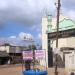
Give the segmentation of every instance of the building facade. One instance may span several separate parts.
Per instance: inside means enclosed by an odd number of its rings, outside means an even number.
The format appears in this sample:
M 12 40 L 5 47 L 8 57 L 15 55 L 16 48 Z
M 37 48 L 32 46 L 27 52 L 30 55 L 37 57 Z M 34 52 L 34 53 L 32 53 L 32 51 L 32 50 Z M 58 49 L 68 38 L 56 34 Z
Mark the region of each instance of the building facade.
M 6 43 L 2 45 L 0 45 L 0 52 L 3 54 L 1 55 L 0 56 L 1 59 L 0 60 L 1 64 L 10 64 L 21 63 L 22 61 L 22 52 L 23 50 L 27 50 L 28 49 L 24 46 L 10 45 L 12 44 Z
M 72 53 L 73 52 L 75 52 L 75 22 L 68 18 L 61 15 L 60 14 L 59 26 L 58 41 L 58 46 L 59 50 L 58 53 L 61 58 L 62 62 L 62 63 L 58 63 L 61 65 L 63 62 L 63 64 L 67 69 L 68 65 L 66 67 L 67 59 L 66 61 L 66 56 L 67 54 L 71 55 Z M 56 46 L 56 17 L 54 18 L 53 19 L 51 15 L 47 15 L 49 16 L 42 18 L 42 49 L 45 49 L 46 51 L 46 56 L 47 66 L 49 67 L 53 67 L 54 63 L 54 57 L 53 59 L 54 55 Z M 64 51 L 66 51 L 67 49 L 67 52 L 65 54 L 64 56 Z M 74 60 L 75 61 L 75 58 L 74 56 Z M 63 49 L 63 51 L 60 50 Z M 71 50 L 72 48 L 74 50 Z M 75 64 L 75 62 L 74 61 L 74 64 Z M 71 52 L 69 51 L 73 51 Z M 69 61 L 69 58 L 68 59 Z

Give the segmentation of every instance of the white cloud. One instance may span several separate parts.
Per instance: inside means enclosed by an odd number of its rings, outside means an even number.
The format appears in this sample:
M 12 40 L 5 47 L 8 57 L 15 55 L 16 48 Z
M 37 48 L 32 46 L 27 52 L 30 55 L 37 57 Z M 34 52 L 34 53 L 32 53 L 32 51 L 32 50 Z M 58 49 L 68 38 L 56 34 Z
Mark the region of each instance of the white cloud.
M 42 34 L 40 33 L 39 32 L 38 37 L 41 41 L 42 37 Z
M 75 11 L 75 0 L 61 0 L 62 7 L 66 8 L 66 9 L 70 10 L 74 9 Z
M 12 38 L 13 39 L 18 37 L 15 36 L 11 36 L 8 38 Z
M 33 40 L 33 36 L 31 34 L 22 32 L 20 33 L 19 34 L 19 38 L 22 40 Z
M 73 20 L 75 20 L 75 10 L 70 10 L 72 9 L 69 10 L 65 8 L 63 8 L 62 11 L 63 15 Z
M 66 14 L 72 19 L 75 20 L 75 11 L 71 10 Z
M 21 32 L 17 35 L 19 36 L 11 36 L 7 39 L 14 40 L 34 40 L 34 38 L 31 34 L 23 32 Z
M 31 28 L 30 26 L 34 25 L 32 29 L 35 29 L 36 27 L 36 25 L 40 25 L 41 23 L 41 18 L 43 14 L 44 16 L 47 12 L 51 12 L 51 14 L 53 14 L 55 10 L 56 9 L 54 4 L 56 0 L 0 0 L 0 25 L 4 24 L 3 25 L 8 21 L 11 20 L 9 21 L 14 21 L 20 23 L 21 23 Z M 62 14 L 68 14 L 74 18 L 72 14 L 74 14 L 73 11 L 75 11 L 75 0 L 61 0 L 61 10 L 63 7 L 63 10 L 61 11 L 67 10 Z M 37 27 L 37 31 L 39 31 L 39 28 L 38 30 L 39 27 Z
M 67 17 L 72 19 L 75 20 L 75 14 L 74 16 L 75 10 L 75 0 L 61 0 L 61 11 L 64 16 L 68 16 Z
M 32 25 L 30 26 L 39 24 L 40 21 L 41 23 L 41 17 L 44 13 L 43 12 L 44 9 L 47 9 L 47 11 L 50 11 L 51 8 L 53 11 L 54 7 L 54 3 L 51 3 L 54 1 L 50 0 L 0 0 L 0 19 L 2 23 L 7 22 L 9 20 L 15 21 L 21 23 L 22 23 L 28 26 L 28 25 Z
M 22 32 L 20 34 L 19 32 L 19 37 L 20 39 L 24 39 L 27 35 L 26 33 Z

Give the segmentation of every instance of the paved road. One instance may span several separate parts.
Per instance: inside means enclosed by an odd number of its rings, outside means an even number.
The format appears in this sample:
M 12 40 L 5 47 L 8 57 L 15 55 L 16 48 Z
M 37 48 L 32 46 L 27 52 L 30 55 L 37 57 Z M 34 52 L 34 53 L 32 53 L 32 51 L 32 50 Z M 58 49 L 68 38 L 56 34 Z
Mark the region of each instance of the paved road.
M 11 65 L 13 66 L 7 66 L 9 67 L 3 66 L 5 67 L 0 67 L 0 75 L 23 75 L 22 72 L 22 67 L 20 66 L 15 66 Z M 59 75 L 67 75 L 67 71 L 66 73 L 65 69 L 59 69 L 58 74 Z M 54 68 L 49 68 L 48 71 L 48 75 L 54 75 Z

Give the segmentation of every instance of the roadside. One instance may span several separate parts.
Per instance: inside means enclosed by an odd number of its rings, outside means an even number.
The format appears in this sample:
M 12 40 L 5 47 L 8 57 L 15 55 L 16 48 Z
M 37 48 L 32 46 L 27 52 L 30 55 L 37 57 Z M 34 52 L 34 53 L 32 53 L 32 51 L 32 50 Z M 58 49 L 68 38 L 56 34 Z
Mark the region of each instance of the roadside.
M 21 64 L 18 64 L 14 65 L 6 65 L 0 66 L 0 75 L 23 75 L 22 72 L 22 65 Z M 68 75 L 67 71 L 63 68 L 59 68 L 58 71 L 58 75 Z M 48 75 L 55 75 L 54 70 L 54 68 L 48 68 Z
M 12 64 L 8 65 L 0 65 L 0 68 L 6 68 L 15 67 L 19 67 L 23 65 L 21 64 Z

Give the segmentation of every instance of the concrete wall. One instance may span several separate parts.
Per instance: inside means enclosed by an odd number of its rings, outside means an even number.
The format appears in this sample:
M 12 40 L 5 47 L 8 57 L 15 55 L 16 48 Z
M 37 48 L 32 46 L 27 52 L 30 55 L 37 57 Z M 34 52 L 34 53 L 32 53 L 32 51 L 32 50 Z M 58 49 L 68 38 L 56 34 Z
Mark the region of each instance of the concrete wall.
M 71 51 L 73 52 L 69 54 L 65 54 L 65 68 L 70 70 L 72 70 L 70 71 L 75 70 L 75 51 Z
M 58 39 L 58 48 L 65 47 L 75 47 L 75 37 L 69 37 L 67 38 L 62 38 Z M 53 40 L 53 48 L 57 47 L 56 46 L 56 40 Z
M 67 46 L 70 47 L 74 47 L 75 49 L 75 37 L 70 37 L 68 38 L 67 39 Z
M 0 51 L 6 51 L 8 53 L 21 53 L 21 48 L 17 46 L 0 46 Z
M 45 64 L 45 60 L 43 60 L 41 61 L 41 65 L 45 65 L 45 67 L 47 62 L 47 67 L 48 65 L 48 51 L 47 53 L 48 49 L 48 45 L 46 44 L 48 44 L 47 37 L 47 32 L 46 34 L 47 30 L 47 23 L 48 25 L 47 18 L 45 17 L 43 18 L 42 19 L 42 49 L 45 49 L 46 51 L 46 62 Z M 44 62 L 44 63 L 43 64 L 43 62 Z
M 59 50 L 61 49 L 60 48 L 64 47 L 68 47 L 75 48 L 75 37 L 70 37 L 66 38 L 62 38 L 58 39 L 58 46 Z M 52 45 L 54 50 L 56 47 L 56 40 L 53 40 L 53 44 Z M 63 60 L 63 56 L 61 51 L 60 50 L 59 52 L 59 54 L 62 58 Z
M 10 46 L 0 46 L 0 51 L 7 51 L 5 52 L 9 53 L 9 50 Z

